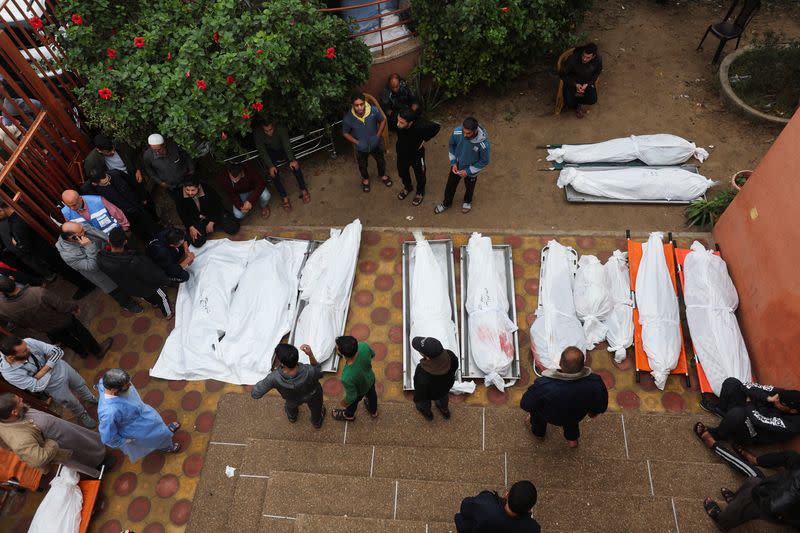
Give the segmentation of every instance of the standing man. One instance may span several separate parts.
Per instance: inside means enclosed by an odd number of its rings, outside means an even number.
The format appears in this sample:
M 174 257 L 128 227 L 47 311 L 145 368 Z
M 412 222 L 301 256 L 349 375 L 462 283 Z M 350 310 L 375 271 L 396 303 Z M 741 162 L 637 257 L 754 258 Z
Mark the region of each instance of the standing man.
M 463 178 L 465 183 L 465 192 L 462 213 L 467 214 L 470 210 L 478 174 L 490 163 L 490 144 L 487 134 L 474 117 L 468 117 L 463 122 L 461 127 L 456 127 L 449 140 L 449 158 L 451 166 L 442 203 L 436 206 L 434 212 L 438 215 L 451 207 L 459 181 Z
M 608 392 L 602 379 L 589 368 L 584 366 L 584 355 L 577 347 L 569 347 L 562 352 L 559 369 L 549 369 L 529 387 L 521 399 L 520 407 L 529 413 L 527 417 L 530 423 L 533 434 L 540 440 L 544 439 L 548 423 L 562 427 L 568 448 L 578 447 L 579 431 L 579 422 L 587 416 L 593 418 L 607 410 L 608 402 Z
M 271 197 L 264 180 L 256 175 L 250 165 L 229 164 L 219 177 L 219 182 L 229 199 L 232 205 L 233 216 L 238 220 L 245 218 L 257 204 L 260 208 L 262 218 L 268 218 L 270 214 L 269 201 Z
M 103 197 L 95 195 L 81 196 L 76 190 L 67 190 L 62 193 L 62 200 L 65 205 L 60 209 L 66 222 L 75 222 L 93 227 L 107 234 L 114 228 L 120 226 L 127 232 L 130 228 L 130 223 L 121 209 Z
M 100 345 L 92 334 L 80 321 L 76 316 L 79 312 L 78 304 L 72 300 L 63 300 L 54 293 L 42 287 L 20 287 L 10 278 L 3 276 L 0 280 L 0 317 L 5 321 L 13 322 L 16 327 L 34 330 L 44 330 L 51 342 L 65 345 L 84 358 L 90 355 L 101 358 L 106 354 L 112 345 L 114 339 L 108 338 Z
M 462 501 L 460 511 L 454 517 L 457 533 L 539 533 L 541 529 L 538 523 L 532 516 L 532 510 L 537 500 L 537 490 L 532 482 L 525 480 L 514 483 L 502 499 L 495 491 L 483 491 L 476 496 L 466 498 Z
M 180 443 L 173 442 L 173 434 L 181 427 L 177 421 L 166 425 L 157 411 L 142 401 L 127 372 L 117 367 L 106 371 L 97 386 L 100 394 L 98 410 L 100 436 L 104 444 L 113 448 L 118 448 L 129 457 L 130 462 L 135 462 L 154 451 L 173 453 L 180 451 Z
M 374 419 L 378 416 L 377 394 L 375 388 L 375 377 L 372 367 L 372 361 L 374 357 L 374 352 L 366 342 L 359 342 L 353 336 L 341 336 L 335 339 L 337 352 L 345 358 L 345 365 L 342 371 L 341 380 L 345 392 L 345 396 L 341 404 L 343 408 L 334 410 L 332 416 L 335 420 L 348 421 L 355 421 L 355 414 L 359 403 L 363 398 L 366 409 Z
M 392 130 L 396 130 L 399 114 L 402 109 L 410 108 L 417 102 L 406 82 L 396 73 L 392 73 L 389 77 L 381 97 L 381 104 L 387 116 L 388 122 L 388 127 Z
M 362 179 L 362 189 L 365 193 L 370 191 L 370 180 L 368 170 L 368 158 L 371 154 L 376 161 L 381 179 L 386 187 L 391 187 L 393 183 L 386 173 L 385 154 L 385 148 L 382 141 L 382 135 L 386 125 L 386 120 L 380 110 L 369 105 L 366 101 L 363 93 L 357 92 L 351 95 L 351 110 L 343 117 L 342 130 L 344 138 L 356 147 L 356 155 L 358 166 Z
M 288 161 L 290 168 L 296 179 L 303 203 L 308 204 L 311 198 L 302 171 L 291 146 L 288 130 L 282 125 L 275 125 L 271 119 L 256 121 L 253 137 L 254 143 L 259 153 L 262 162 L 267 171 L 268 178 L 271 179 L 282 200 L 283 207 L 287 212 L 291 210 L 291 203 L 279 172 L 277 165 L 284 161 Z
M 563 64 L 559 76 L 563 81 L 563 94 L 565 106 L 574 109 L 578 118 L 582 119 L 586 113 L 583 106 L 594 105 L 597 101 L 596 82 L 603 68 L 602 60 L 598 53 L 598 46 L 594 43 L 589 43 L 576 48 Z
M 45 392 L 51 397 L 71 410 L 83 426 L 92 429 L 98 426 L 72 392 L 76 393 L 82 401 L 97 406 L 98 400 L 91 392 L 82 377 L 69 364 L 62 360 L 64 353 L 61 348 L 30 338 L 24 340 L 14 336 L 9 336 L 0 341 L 0 351 L 4 355 L 0 359 L 0 374 L 12 385 L 31 392 Z
M 398 111 L 397 124 L 397 138 L 396 145 L 398 174 L 402 179 L 404 188 L 398 195 L 398 200 L 404 200 L 414 189 L 409 168 L 413 168 L 416 181 L 416 193 L 411 205 L 417 206 L 421 204 L 425 195 L 426 177 L 426 168 L 424 143 L 432 139 L 440 131 L 440 125 L 417 117 L 417 113 L 407 108 Z
M 297 348 L 291 345 L 281 343 L 276 346 L 274 354 L 277 365 L 267 376 L 253 387 L 251 393 L 252 399 L 259 399 L 272 389 L 276 389 L 285 401 L 284 409 L 289 421 L 293 423 L 297 421 L 299 405 L 308 404 L 311 414 L 312 425 L 317 429 L 321 428 L 326 412 L 323 400 L 323 391 L 319 382 L 322 372 L 322 367 L 316 360 L 310 347 L 304 343 L 300 348 L 309 358 L 309 364 L 299 363 L 299 354 Z
M 149 148 L 145 150 L 142 157 L 143 163 L 142 168 L 144 172 L 161 187 L 167 190 L 174 199 L 180 196 L 182 183 L 193 177 L 195 169 L 193 161 L 186 151 L 171 141 L 167 142 L 162 135 L 155 133 L 148 137 Z
M 414 337 L 412 341 L 412 347 L 419 352 L 422 358 L 416 368 L 413 379 L 414 385 L 414 400 L 416 408 L 428 422 L 433 420 L 433 415 L 430 403 L 434 402 L 444 419 L 449 419 L 451 415 L 449 408 L 449 392 L 455 382 L 455 378 L 458 367 L 458 359 L 452 351 L 444 349 L 440 341 L 432 337 Z
M 107 275 L 129 296 L 141 298 L 160 309 L 165 320 L 171 319 L 173 314 L 168 297 L 164 288 L 169 281 L 165 273 L 150 259 L 140 252 L 126 251 L 125 246 L 128 242 L 124 232 L 119 228 L 115 228 L 109 236 L 111 251 L 101 251 L 98 256 L 98 264 L 101 270 Z
M 91 226 L 87 226 L 74 222 L 66 222 L 61 227 L 61 233 L 55 246 L 65 263 L 112 297 L 120 306 L 129 311 L 136 314 L 143 312 L 143 309 L 118 287 L 106 274 L 101 271 L 97 262 L 97 257 L 100 251 L 104 249 L 108 243 L 106 234 Z
M 186 269 L 191 265 L 195 257 L 194 253 L 188 249 L 185 230 L 173 227 L 169 227 L 162 231 L 147 245 L 146 253 L 166 274 L 170 282 L 177 284 L 188 281 L 190 274 Z
M 100 467 L 105 463 L 106 468 L 111 468 L 115 462 L 110 454 L 106 460 L 106 449 L 100 438 L 99 434 L 47 413 L 36 410 L 25 405 L 22 398 L 12 393 L 2 393 L 0 397 L 0 439 L 23 461 L 34 467 L 46 472 L 59 463 L 98 478 Z
M 239 222 L 226 212 L 219 196 L 213 189 L 203 187 L 197 180 L 184 183 L 180 196 L 176 198 L 175 202 L 178 214 L 185 225 L 192 245 L 198 248 L 205 244 L 208 235 L 219 229 L 230 235 L 236 234 L 240 228 Z
M 96 195 L 102 197 L 104 201 L 119 208 L 130 223 L 130 228 L 139 238 L 144 243 L 148 243 L 161 228 L 146 210 L 144 201 L 137 190 L 131 186 L 126 175 L 122 172 L 117 170 L 107 170 L 99 171 L 92 168 L 87 176 L 88 180 L 81 187 L 81 192 L 85 195 Z

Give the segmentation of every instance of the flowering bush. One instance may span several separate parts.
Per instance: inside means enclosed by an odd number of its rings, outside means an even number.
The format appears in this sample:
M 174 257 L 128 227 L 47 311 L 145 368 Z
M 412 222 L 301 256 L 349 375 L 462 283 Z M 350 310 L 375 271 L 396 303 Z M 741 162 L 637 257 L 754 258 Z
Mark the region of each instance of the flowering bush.
M 318 12 L 315 3 L 304 0 L 273 0 L 264 3 L 263 10 L 249 10 L 236 0 L 125 0 L 63 0 L 58 3 L 62 20 L 67 20 L 66 30 L 59 38 L 66 50 L 69 66 L 85 78 L 87 83 L 76 91 L 88 124 L 132 143 L 142 144 L 148 134 L 158 130 L 193 152 L 199 143 L 207 140 L 218 154 L 232 150 L 235 136 L 250 131 L 250 119 L 269 114 L 292 128 L 303 129 L 340 115 L 350 90 L 365 81 L 372 56 L 362 41 L 350 39 L 344 20 Z
M 465 93 L 479 83 L 500 87 L 521 73 L 534 58 L 560 53 L 574 38 L 570 33 L 591 4 L 591 0 L 412 0 L 413 17 L 418 21 L 417 29 L 423 45 L 423 55 L 420 67 L 422 75 L 429 75 L 451 96 Z

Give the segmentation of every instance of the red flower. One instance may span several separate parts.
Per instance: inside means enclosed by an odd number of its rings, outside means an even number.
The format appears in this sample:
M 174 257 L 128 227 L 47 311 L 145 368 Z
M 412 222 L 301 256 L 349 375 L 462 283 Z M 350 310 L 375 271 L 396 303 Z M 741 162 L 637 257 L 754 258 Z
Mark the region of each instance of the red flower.
M 144 37 L 135 37 L 134 40 L 134 46 L 138 48 L 143 48 L 145 44 L 145 40 Z
M 207 85 L 205 81 L 201 79 L 196 81 L 196 85 L 199 90 L 204 91 L 207 87 Z
M 36 16 L 34 16 L 29 19 L 29 22 L 31 26 L 34 30 L 39 31 L 43 29 L 43 22 L 40 17 Z
M 221 132 L 221 139 L 223 140 L 227 140 L 228 136 L 226 132 L 222 131 L 224 132 Z
M 77 14 L 72 14 L 71 18 L 72 22 L 76 25 L 81 25 L 83 24 L 83 20 L 81 16 Z
M 265 52 L 261 49 L 259 49 L 255 52 L 259 55 L 263 54 Z
M 116 56 L 116 50 L 113 48 L 107 48 L 107 54 L 109 59 L 114 59 Z
M 212 38 L 215 42 L 219 42 L 220 38 L 220 36 L 219 32 L 215 32 L 212 36 Z
M 226 83 L 229 85 L 231 85 L 235 83 L 235 79 L 232 75 L 228 75 L 227 77 L 226 75 Z
M 98 90 L 98 94 L 100 98 L 106 100 L 110 99 L 113 95 L 112 91 L 107 88 L 103 88 Z
M 503 7 L 502 6 L 501 11 L 505 13 L 509 12 L 509 7 Z
M 190 77 L 190 70 L 187 70 L 185 74 L 185 77 L 188 78 Z
M 258 101 L 255 101 L 251 106 L 255 111 L 259 111 L 263 110 L 264 106 L 262 102 Z
M 245 109 L 242 113 L 241 118 L 246 120 L 251 118 L 247 109 Z
M 328 59 L 332 59 L 335 58 L 335 48 L 333 47 L 328 47 L 327 50 L 326 56 Z
M 171 60 L 172 59 L 172 55 L 170 51 L 169 53 L 168 51 L 167 60 Z

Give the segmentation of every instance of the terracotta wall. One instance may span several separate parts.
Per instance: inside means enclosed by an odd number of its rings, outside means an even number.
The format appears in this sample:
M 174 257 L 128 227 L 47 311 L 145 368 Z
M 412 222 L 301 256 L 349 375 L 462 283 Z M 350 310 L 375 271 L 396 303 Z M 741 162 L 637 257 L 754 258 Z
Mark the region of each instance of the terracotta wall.
M 713 232 L 739 293 L 740 301 L 738 316 L 758 382 L 800 389 L 800 112 L 798 112 L 776 140 L 749 180 L 718 222 Z
M 417 64 L 419 59 L 420 51 L 418 47 L 413 47 L 401 55 L 399 54 L 390 58 L 376 58 L 370 68 L 369 79 L 362 88 L 363 91 L 372 95 L 379 99 L 385 85 L 390 74 L 395 73 L 399 74 L 402 78 L 407 78 Z

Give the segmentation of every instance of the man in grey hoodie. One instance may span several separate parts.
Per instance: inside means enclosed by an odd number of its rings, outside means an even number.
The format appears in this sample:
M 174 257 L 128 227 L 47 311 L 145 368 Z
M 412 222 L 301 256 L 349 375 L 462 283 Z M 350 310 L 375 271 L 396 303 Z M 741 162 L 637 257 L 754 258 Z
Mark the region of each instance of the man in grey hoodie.
M 467 117 L 463 122 L 462 127 L 455 128 L 448 142 L 449 158 L 451 166 L 445 189 L 443 201 L 435 207 L 434 214 L 440 214 L 451 207 L 459 181 L 463 178 L 465 183 L 465 193 L 461 212 L 465 214 L 471 210 L 471 205 L 478 174 L 490 163 L 490 143 L 486 132 L 474 117 Z
M 308 344 L 303 344 L 300 348 L 309 358 L 309 364 L 299 363 L 299 354 L 297 348 L 288 344 L 280 343 L 275 349 L 275 358 L 277 365 L 266 377 L 255 385 L 251 393 L 252 398 L 259 399 L 272 389 L 276 389 L 285 401 L 285 412 L 290 422 L 294 423 L 297 419 L 299 406 L 305 403 L 310 407 L 312 423 L 316 429 L 321 428 L 326 412 L 323 402 L 323 391 L 319 382 L 322 372 L 322 367 L 316 360 Z

